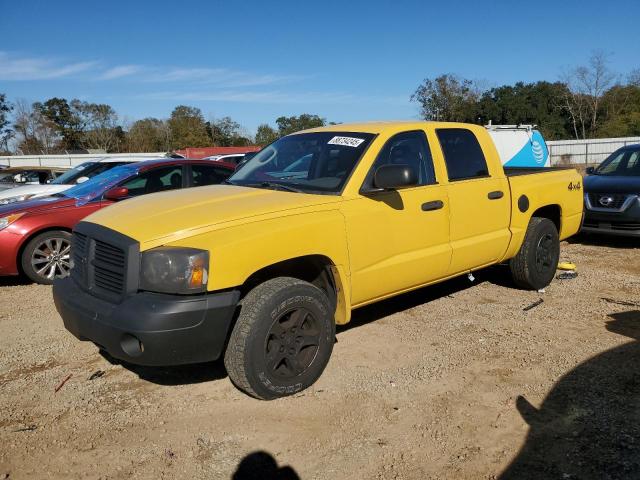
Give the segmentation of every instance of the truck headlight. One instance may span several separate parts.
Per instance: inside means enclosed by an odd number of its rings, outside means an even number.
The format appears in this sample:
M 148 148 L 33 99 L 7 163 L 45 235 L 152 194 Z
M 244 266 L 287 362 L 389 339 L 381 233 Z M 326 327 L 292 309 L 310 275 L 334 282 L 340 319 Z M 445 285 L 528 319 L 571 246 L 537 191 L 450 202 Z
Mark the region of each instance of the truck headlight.
M 24 215 L 24 213 L 18 213 L 16 214 L 12 214 L 4 217 L 0 217 L 0 230 L 4 229 L 16 221 Z
M 188 294 L 205 292 L 207 287 L 208 275 L 209 255 L 208 251 L 190 248 L 176 247 L 159 247 L 142 252 L 140 282 L 140 289 L 160 293 Z
M 3 199 L 0 200 L 0 205 L 5 205 L 13 203 L 27 200 L 35 196 L 35 194 L 27 194 L 23 195 L 11 197 L 10 197 Z

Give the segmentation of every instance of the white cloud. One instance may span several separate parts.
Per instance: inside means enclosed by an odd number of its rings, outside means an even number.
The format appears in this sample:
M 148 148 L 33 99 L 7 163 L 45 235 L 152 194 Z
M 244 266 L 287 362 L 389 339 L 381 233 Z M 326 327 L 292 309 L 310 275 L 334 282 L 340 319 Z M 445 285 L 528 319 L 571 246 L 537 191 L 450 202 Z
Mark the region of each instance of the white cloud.
M 360 104 L 364 103 L 373 104 L 389 104 L 408 103 L 405 97 L 360 96 L 348 93 L 336 92 L 295 92 L 271 91 L 259 91 L 226 89 L 220 90 L 188 92 L 166 91 L 148 93 L 136 96 L 136 98 L 151 100 L 164 100 L 178 102 L 207 102 L 211 101 L 222 102 L 231 102 L 277 104 Z
M 122 65 L 120 66 L 112 67 L 103 72 L 98 78 L 101 80 L 111 80 L 134 75 L 144 72 L 144 67 L 137 65 Z
M 54 58 L 17 57 L 6 52 L 0 51 L 0 80 L 12 81 L 39 80 L 53 79 L 73 76 L 90 70 L 96 68 L 99 62 L 91 61 L 66 63 Z

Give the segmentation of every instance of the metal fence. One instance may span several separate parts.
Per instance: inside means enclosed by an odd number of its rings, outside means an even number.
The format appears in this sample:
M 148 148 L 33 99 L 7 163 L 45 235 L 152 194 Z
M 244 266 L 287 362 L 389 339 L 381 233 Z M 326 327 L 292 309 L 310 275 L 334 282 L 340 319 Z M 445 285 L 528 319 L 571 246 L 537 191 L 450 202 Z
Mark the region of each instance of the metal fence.
M 165 156 L 166 152 L 156 152 L 154 153 L 137 153 L 115 154 L 106 154 L 102 153 L 96 154 L 74 154 L 50 155 L 0 156 L 0 165 L 19 166 L 39 166 L 62 167 L 72 167 L 85 162 L 102 158 L 133 158 L 150 159 L 161 158 Z
M 585 140 L 572 140 L 546 141 L 549 150 L 551 166 L 562 165 L 593 165 L 598 164 L 617 149 L 627 145 L 640 143 L 640 137 L 624 137 L 620 138 L 589 139 Z

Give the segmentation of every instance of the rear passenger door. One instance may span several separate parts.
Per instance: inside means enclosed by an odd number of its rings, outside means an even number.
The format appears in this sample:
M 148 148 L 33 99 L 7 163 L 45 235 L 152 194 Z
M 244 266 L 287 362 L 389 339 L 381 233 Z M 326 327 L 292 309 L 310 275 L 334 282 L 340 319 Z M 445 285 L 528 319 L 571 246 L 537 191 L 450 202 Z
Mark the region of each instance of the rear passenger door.
M 449 183 L 447 187 L 450 212 L 450 240 L 452 251 L 452 256 L 449 274 L 456 274 L 495 262 L 504 254 L 510 240 L 510 195 L 509 186 L 500 162 L 496 159 L 488 163 L 483 150 L 474 132 L 464 128 L 437 128 L 436 132 L 446 167 Z
M 168 166 L 159 167 L 144 171 L 134 178 L 126 181 L 119 186 L 129 189 L 129 197 L 131 197 L 182 188 L 184 178 L 182 165 L 172 165 Z

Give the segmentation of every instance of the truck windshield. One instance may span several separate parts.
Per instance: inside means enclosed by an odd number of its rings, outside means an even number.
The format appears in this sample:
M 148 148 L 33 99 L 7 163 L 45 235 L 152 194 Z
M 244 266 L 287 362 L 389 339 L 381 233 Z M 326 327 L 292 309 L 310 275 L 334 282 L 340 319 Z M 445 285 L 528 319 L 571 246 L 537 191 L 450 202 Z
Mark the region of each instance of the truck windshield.
M 593 172 L 598 175 L 619 176 L 640 176 L 640 149 L 634 150 L 629 149 L 615 152 L 608 158 Z
M 339 193 L 373 138 L 374 134 L 355 132 L 317 132 L 290 135 L 280 139 L 262 150 L 245 164 L 229 179 L 228 183 L 245 186 L 261 188 L 270 188 L 309 193 Z
M 82 205 L 86 203 L 102 196 L 104 192 L 130 177 L 134 176 L 137 172 L 138 164 L 132 163 L 115 167 L 93 177 L 85 182 L 59 193 L 54 195 L 57 196 L 75 198 L 78 205 Z

